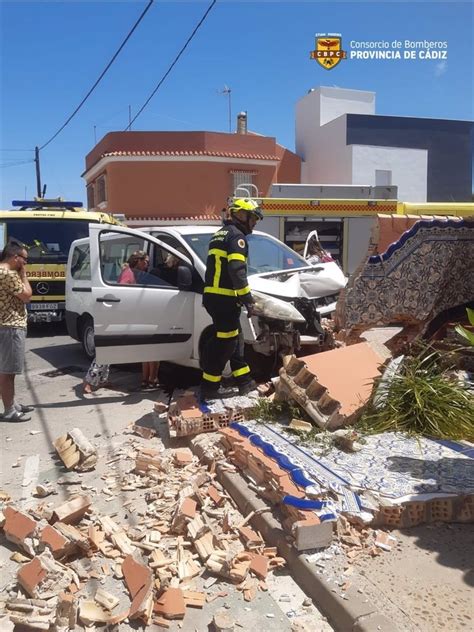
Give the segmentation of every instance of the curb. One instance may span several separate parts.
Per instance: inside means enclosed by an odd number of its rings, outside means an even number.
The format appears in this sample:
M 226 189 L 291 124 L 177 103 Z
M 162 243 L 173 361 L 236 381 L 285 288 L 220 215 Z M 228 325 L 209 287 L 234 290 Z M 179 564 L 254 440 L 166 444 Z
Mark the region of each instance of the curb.
M 260 514 L 256 514 L 250 521 L 253 527 L 260 531 L 266 541 L 272 546 L 278 546 L 279 555 L 285 558 L 289 569 L 295 580 L 305 593 L 309 596 L 328 619 L 337 632 L 399 632 L 398 628 L 386 617 L 373 609 L 370 603 L 366 603 L 357 593 L 351 594 L 356 588 L 349 589 L 346 600 L 339 596 L 325 579 L 317 573 L 313 565 L 308 563 L 304 554 L 298 553 L 286 539 L 287 535 L 280 524 L 270 512 L 262 512 L 269 506 L 252 491 L 243 477 L 238 473 L 230 472 L 217 465 L 216 470 L 217 479 L 232 497 L 244 516 L 253 511 L 263 510 Z M 201 461 L 209 464 L 211 460 L 199 444 L 194 445 L 190 440 L 190 447 Z

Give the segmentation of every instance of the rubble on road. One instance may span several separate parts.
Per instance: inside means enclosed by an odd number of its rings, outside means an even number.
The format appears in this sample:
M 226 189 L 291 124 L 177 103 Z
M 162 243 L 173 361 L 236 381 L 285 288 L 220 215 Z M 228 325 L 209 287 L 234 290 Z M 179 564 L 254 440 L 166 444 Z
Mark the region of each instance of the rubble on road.
M 0 615 L 15 624 L 23 625 L 33 630 L 72 630 L 77 622 L 87 626 L 111 625 L 126 621 L 137 620 L 144 625 L 156 624 L 166 628 L 173 619 L 182 620 L 189 609 L 195 609 L 227 596 L 227 591 L 213 589 L 211 581 L 200 579 L 205 573 L 234 585 L 245 601 L 251 601 L 259 592 L 267 589 L 264 581 L 268 574 L 286 564 L 275 548 L 267 547 L 260 534 L 246 525 L 251 516 L 244 519 L 216 478 L 214 462 L 208 467 L 201 464 L 189 448 L 149 449 L 143 439 L 131 438 L 108 459 L 107 463 L 121 462 L 120 470 L 109 469 L 102 477 L 104 486 L 96 493 L 72 495 L 67 501 L 46 504 L 47 498 L 26 513 L 12 503 L 2 506 L 4 535 L 24 553 L 17 552 L 18 567 L 15 580 L 9 586 L 9 597 L 1 605 Z M 96 500 L 100 497 L 104 502 L 124 491 L 141 491 L 147 505 L 132 526 L 97 509 Z M 133 511 L 133 499 L 125 503 Z M 224 456 L 220 449 L 215 455 Z
M 92 469 L 96 466 L 97 458 L 97 450 L 93 445 L 78 428 L 74 428 L 66 434 L 56 439 L 53 444 L 60 458 L 68 470 L 73 469 L 77 471 L 84 472 Z

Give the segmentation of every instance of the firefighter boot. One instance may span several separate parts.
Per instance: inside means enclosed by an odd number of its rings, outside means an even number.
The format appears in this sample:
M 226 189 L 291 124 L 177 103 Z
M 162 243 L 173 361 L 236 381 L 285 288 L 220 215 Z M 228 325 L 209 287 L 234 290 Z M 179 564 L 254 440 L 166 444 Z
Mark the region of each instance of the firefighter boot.
M 202 401 L 222 399 L 232 397 L 236 395 L 236 393 L 234 389 L 230 387 L 224 387 L 221 385 L 217 386 L 204 384 L 201 384 L 200 389 L 200 400 Z
M 250 380 L 245 382 L 238 385 L 239 395 L 244 396 L 257 389 L 257 383 L 252 379 Z

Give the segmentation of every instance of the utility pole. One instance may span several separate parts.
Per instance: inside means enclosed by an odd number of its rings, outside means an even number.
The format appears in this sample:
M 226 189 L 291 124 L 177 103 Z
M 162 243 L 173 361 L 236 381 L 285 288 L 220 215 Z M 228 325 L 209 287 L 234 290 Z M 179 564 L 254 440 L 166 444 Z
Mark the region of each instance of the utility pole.
M 40 170 L 39 148 L 37 145 L 35 148 L 35 160 L 34 158 L 36 169 L 36 175 L 37 195 L 40 199 L 42 195 L 41 179 Z

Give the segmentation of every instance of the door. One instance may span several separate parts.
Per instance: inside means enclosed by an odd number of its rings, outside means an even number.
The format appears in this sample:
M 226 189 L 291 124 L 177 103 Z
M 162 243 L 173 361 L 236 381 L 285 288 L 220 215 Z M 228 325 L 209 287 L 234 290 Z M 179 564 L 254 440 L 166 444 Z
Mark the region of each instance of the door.
M 91 262 L 92 302 L 96 356 L 99 363 L 114 364 L 164 360 L 185 362 L 192 354 L 194 315 L 194 292 L 180 291 L 177 287 L 177 264 L 190 265 L 183 255 L 150 235 L 132 229 L 98 224 L 89 224 Z M 173 261 L 173 267 L 166 265 Z

